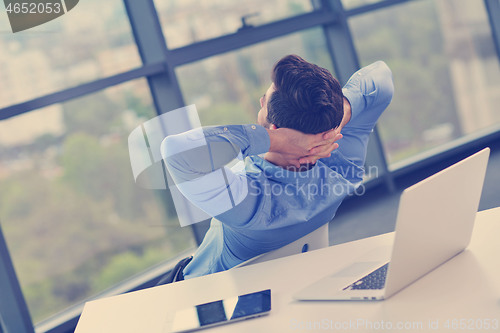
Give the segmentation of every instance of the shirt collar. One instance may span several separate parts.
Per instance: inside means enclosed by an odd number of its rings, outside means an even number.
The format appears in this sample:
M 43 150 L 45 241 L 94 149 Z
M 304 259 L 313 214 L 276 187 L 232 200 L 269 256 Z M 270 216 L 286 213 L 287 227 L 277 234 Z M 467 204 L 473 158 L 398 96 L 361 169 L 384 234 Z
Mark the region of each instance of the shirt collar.
M 291 183 L 295 184 L 300 183 L 306 183 L 310 181 L 310 179 L 314 178 L 313 175 L 318 174 L 321 162 L 319 160 L 314 166 L 307 170 L 298 172 L 287 170 L 270 162 L 266 160 L 261 156 L 255 155 L 246 158 L 245 163 L 247 173 L 248 172 L 253 172 L 264 173 L 267 177 L 272 179 L 278 182 L 285 183 Z

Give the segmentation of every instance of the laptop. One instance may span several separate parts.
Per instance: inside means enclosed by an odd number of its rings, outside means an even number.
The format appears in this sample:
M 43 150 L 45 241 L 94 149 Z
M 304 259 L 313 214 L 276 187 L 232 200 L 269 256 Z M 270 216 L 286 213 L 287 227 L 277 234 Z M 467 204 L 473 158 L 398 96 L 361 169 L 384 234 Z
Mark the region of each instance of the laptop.
M 378 248 L 363 255 L 355 261 L 333 274 L 325 277 L 294 294 L 296 300 L 354 300 L 369 301 L 386 299 L 393 295 L 464 250 L 469 244 L 482 190 L 490 149 L 486 148 L 477 153 L 443 170 L 404 190 L 400 199 L 397 217 L 394 242 L 392 246 Z

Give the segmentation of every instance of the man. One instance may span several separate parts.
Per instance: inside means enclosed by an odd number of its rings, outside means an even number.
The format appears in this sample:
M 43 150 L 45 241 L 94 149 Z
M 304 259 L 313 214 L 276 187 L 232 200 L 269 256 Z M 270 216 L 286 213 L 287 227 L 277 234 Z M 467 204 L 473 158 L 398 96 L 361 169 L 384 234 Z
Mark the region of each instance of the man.
M 277 249 L 300 238 L 332 220 L 343 199 L 352 192 L 362 180 L 368 137 L 380 115 L 390 103 L 393 93 L 392 73 L 386 64 L 380 61 L 363 68 L 353 75 L 343 89 L 327 70 L 310 63 L 294 54 L 281 59 L 273 68 L 272 83 L 260 101 L 261 107 L 258 116 L 258 125 L 240 125 L 208 127 L 200 131 L 191 131 L 166 138 L 162 145 L 162 153 L 168 169 L 181 192 L 193 203 L 212 216 L 211 226 L 193 258 L 185 260 L 178 265 L 178 275 L 174 280 L 196 277 L 228 269 L 260 254 Z M 230 169 L 225 165 L 239 154 L 245 161 Z

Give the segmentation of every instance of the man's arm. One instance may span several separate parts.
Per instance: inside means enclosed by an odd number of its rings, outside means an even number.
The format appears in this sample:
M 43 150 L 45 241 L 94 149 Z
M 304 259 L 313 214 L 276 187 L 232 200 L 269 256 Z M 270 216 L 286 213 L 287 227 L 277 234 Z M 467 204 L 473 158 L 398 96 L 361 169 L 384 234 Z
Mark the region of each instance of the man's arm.
M 344 96 L 347 101 L 350 108 L 350 119 L 348 119 L 341 130 L 343 138 L 338 141 L 339 147 L 336 151 L 336 154 L 340 154 L 348 160 L 360 167 L 364 166 L 366 151 L 369 135 L 372 131 L 379 117 L 391 102 L 394 91 L 392 73 L 388 66 L 382 61 L 378 61 L 361 69 L 353 74 L 343 89 Z M 329 159 L 325 159 L 327 164 Z
M 235 211 L 231 216 L 232 223 L 241 224 L 249 220 L 253 215 L 258 206 L 260 189 L 248 184 L 248 180 L 244 173 L 235 173 L 225 165 L 238 157 L 243 160 L 247 156 L 260 154 L 269 151 L 287 153 L 297 158 L 306 154 L 313 147 L 334 141 L 335 137 L 321 134 L 315 135 L 306 135 L 298 131 L 286 128 L 270 130 L 258 125 L 229 125 L 227 126 L 199 128 L 183 133 L 165 138 L 161 147 L 163 158 L 172 179 L 182 194 L 193 203 L 211 216 L 216 216 L 231 210 Z M 238 210 L 232 209 L 238 205 Z
M 253 187 L 249 186 L 245 174 L 235 173 L 225 165 L 237 158 L 243 159 L 247 156 L 259 154 L 268 151 L 270 144 L 270 140 L 266 130 L 262 127 L 257 125 L 233 125 L 229 126 L 223 126 L 199 128 L 165 138 L 161 146 L 161 153 L 173 181 L 181 193 L 196 206 L 212 217 L 222 214 L 232 209 L 237 205 L 244 206 L 239 216 L 235 216 L 234 223 L 239 224 L 245 223 L 248 216 L 244 216 L 244 212 L 252 213 L 255 209 L 258 202 L 253 195 L 249 195 L 249 191 L 254 191 Z

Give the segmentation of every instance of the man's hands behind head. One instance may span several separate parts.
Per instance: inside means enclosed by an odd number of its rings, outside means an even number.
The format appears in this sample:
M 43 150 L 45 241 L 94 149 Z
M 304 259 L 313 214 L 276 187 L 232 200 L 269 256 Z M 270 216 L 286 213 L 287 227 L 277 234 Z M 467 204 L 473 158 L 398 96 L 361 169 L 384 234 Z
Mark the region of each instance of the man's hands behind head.
M 277 128 L 273 124 L 268 131 L 271 141 L 271 146 L 269 151 L 281 154 L 288 165 L 300 168 L 300 165 L 309 164 L 315 164 L 318 159 L 330 157 L 333 150 L 337 149 L 339 145 L 335 142 L 342 138 L 341 130 L 351 120 L 351 106 L 349 101 L 344 96 L 343 103 L 344 116 L 338 128 L 316 134 L 305 134 L 299 131 L 287 128 Z
M 332 151 L 338 148 L 338 140 L 342 138 L 342 135 L 338 129 L 334 129 L 324 132 L 316 134 L 306 134 L 299 131 L 287 128 L 275 128 L 273 129 L 268 129 L 271 141 L 270 152 L 281 154 L 290 166 L 294 166 L 299 169 L 301 164 L 314 164 L 318 159 L 323 158 L 330 157 Z
M 340 140 L 342 137 L 342 135 L 338 129 L 334 129 L 336 130 L 332 130 L 318 134 L 322 140 L 318 143 L 310 150 L 308 154 L 299 158 L 299 164 L 315 164 L 318 159 L 330 157 L 331 156 L 331 152 L 339 147 L 339 145 L 336 141 Z

